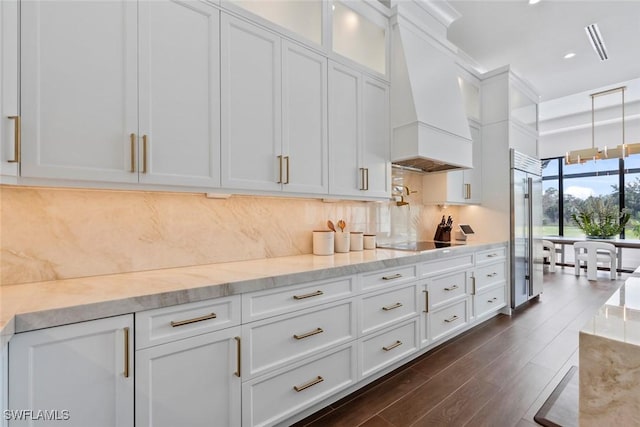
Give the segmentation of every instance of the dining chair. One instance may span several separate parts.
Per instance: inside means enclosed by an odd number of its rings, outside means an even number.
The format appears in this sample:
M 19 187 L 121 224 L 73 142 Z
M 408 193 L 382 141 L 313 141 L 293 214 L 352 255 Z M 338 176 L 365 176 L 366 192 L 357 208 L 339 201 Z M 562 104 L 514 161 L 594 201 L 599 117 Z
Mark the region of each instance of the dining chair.
M 588 241 L 586 242 L 578 242 L 574 243 L 575 259 L 575 275 L 579 277 L 581 263 L 584 262 L 587 268 L 587 277 L 589 281 L 597 280 L 597 271 L 598 263 L 610 264 L 610 276 L 611 280 L 615 280 L 616 276 L 616 249 L 614 245 L 610 243 L 595 241 Z
M 556 257 L 555 244 L 547 240 L 541 240 L 543 250 L 542 251 L 542 257 L 549 260 L 549 267 L 548 272 L 555 272 L 556 268 Z

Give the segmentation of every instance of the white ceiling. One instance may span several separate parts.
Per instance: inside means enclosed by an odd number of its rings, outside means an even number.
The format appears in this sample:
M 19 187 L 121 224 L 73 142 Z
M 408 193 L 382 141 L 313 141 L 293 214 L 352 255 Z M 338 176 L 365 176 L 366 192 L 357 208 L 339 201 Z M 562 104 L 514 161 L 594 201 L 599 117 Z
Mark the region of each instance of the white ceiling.
M 544 101 L 582 92 L 587 92 L 612 87 L 621 82 L 640 78 L 640 0 L 615 1 L 611 0 L 541 0 L 538 4 L 529 5 L 527 0 L 448 0 L 450 4 L 463 16 L 452 23 L 448 31 L 448 39 L 481 65 L 484 72 L 509 64 L 514 72 L 532 84 Z M 602 62 L 593 49 L 583 27 L 597 22 L 610 59 Z M 570 59 L 562 58 L 567 52 L 575 52 L 576 56 Z

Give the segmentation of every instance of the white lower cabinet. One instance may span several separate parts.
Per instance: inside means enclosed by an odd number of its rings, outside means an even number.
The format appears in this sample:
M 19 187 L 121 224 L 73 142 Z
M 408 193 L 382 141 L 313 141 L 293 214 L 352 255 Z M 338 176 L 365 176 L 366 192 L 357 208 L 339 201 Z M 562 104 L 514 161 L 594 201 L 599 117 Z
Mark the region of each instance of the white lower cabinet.
M 243 383 L 242 390 L 242 409 L 243 426 L 267 426 L 284 420 L 294 415 L 300 411 L 356 383 L 357 379 L 357 363 L 355 343 L 340 346 L 317 356 L 280 369 L 270 373 Z
M 215 425 L 226 426 L 240 426 L 240 389 L 241 385 L 239 360 L 241 348 L 237 339 L 240 335 L 240 327 L 233 327 L 136 351 L 136 426 L 172 427 L 181 425 L 194 427 Z
M 469 322 L 469 300 L 466 298 L 457 302 L 434 311 L 430 313 L 429 325 L 429 336 L 431 337 L 431 341 L 437 341 L 446 336 L 451 334 L 456 331 L 464 328 Z
M 134 380 L 133 355 L 133 314 L 108 318 L 39 330 L 15 335 L 9 343 L 9 408 L 16 416 L 9 420 L 9 426 L 32 425 L 49 425 L 113 427 L 134 426 Z M 22 410 L 22 422 L 17 419 Z
M 492 313 L 506 305 L 506 286 L 504 282 L 502 282 L 479 293 L 474 296 L 474 314 L 476 318 L 480 318 Z
M 418 318 L 414 317 L 413 319 L 407 322 L 376 334 L 371 335 L 359 340 L 361 358 L 360 369 L 361 377 L 365 377 L 378 371 L 418 351 L 419 347 L 419 329 Z

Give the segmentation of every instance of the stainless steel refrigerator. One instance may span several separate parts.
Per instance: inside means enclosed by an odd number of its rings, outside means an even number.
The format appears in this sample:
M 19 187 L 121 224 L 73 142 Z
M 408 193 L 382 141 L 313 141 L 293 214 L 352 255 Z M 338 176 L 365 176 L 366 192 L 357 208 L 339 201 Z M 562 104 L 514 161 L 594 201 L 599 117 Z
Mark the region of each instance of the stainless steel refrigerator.
M 511 307 L 515 308 L 542 293 L 543 269 L 542 246 L 541 240 L 542 232 L 542 169 L 540 160 L 511 149 Z

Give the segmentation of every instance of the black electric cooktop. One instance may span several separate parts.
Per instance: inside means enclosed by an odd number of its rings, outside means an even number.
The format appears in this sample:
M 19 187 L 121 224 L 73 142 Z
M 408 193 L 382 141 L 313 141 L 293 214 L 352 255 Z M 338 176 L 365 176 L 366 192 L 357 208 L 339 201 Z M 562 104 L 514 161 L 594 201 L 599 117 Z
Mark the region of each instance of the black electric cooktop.
M 464 242 L 442 241 L 415 241 L 413 242 L 389 243 L 382 243 L 377 245 L 378 248 L 384 249 L 388 249 L 408 251 L 423 251 L 453 246 L 464 245 Z

